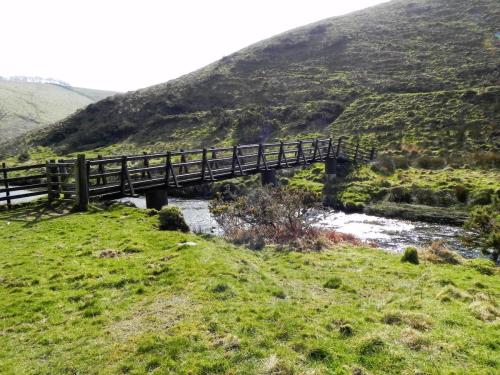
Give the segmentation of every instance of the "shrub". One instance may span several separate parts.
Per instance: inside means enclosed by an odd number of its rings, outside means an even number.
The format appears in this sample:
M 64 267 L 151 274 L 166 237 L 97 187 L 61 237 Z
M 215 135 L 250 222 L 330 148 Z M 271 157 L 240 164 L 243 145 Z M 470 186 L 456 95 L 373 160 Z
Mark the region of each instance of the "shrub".
M 407 247 L 405 250 L 403 255 L 401 259 L 402 262 L 408 262 L 414 264 L 419 264 L 419 261 L 417 249 L 413 247 Z
M 458 202 L 459 201 L 461 203 L 467 203 L 469 192 L 467 188 L 462 185 L 456 185 L 454 188 L 455 195 Z
M 184 232 L 189 232 L 189 227 L 186 223 L 184 219 L 183 215 L 181 211 L 178 207 L 174 206 L 165 206 L 160 210 L 159 214 L 160 230 L 176 230 Z
M 478 207 L 473 210 L 468 220 L 464 225 L 468 232 L 463 239 L 466 242 L 480 247 L 485 254 L 489 254 L 494 262 L 498 262 L 500 251 L 500 199 L 493 195 L 493 200 L 491 204 L 487 206 Z
M 23 151 L 18 157 L 18 162 L 23 163 L 29 161 L 31 157 L 28 151 Z
M 308 192 L 287 188 L 264 187 L 259 189 L 254 189 L 250 194 L 237 198 L 231 202 L 224 202 L 220 196 L 211 202 L 210 211 L 223 230 L 225 235 L 230 241 L 240 244 L 246 244 L 253 248 L 261 248 L 267 243 L 272 243 L 297 247 L 301 249 L 317 247 L 320 231 L 313 228 L 311 220 L 308 214 L 309 209 L 315 205 Z
M 456 203 L 455 197 L 455 193 L 445 190 L 439 190 L 435 192 L 435 200 L 437 205 L 443 207 L 447 207 Z
M 433 170 L 436 169 L 442 169 L 445 165 L 445 160 L 441 158 L 425 155 L 417 159 L 416 162 L 417 166 L 420 168 Z
M 478 205 L 488 205 L 492 203 L 492 199 L 493 191 L 492 189 L 485 189 L 487 190 L 482 190 L 475 192 L 471 198 L 471 202 L 469 203 L 473 206 Z
M 409 159 L 404 156 L 393 156 L 393 160 L 394 166 L 396 169 L 408 169 L 410 165 L 409 164 Z
M 386 154 L 381 154 L 383 155 L 379 155 L 372 165 L 372 169 L 376 172 L 377 172 L 383 175 L 390 175 L 394 173 L 396 167 L 394 161 L 392 157 Z
M 400 186 L 397 186 L 390 189 L 390 200 L 397 203 L 410 203 L 411 201 L 411 192 L 408 188 Z
M 434 193 L 431 189 L 425 188 L 413 188 L 413 195 L 416 203 L 419 204 L 433 206 L 436 202 L 435 196 Z

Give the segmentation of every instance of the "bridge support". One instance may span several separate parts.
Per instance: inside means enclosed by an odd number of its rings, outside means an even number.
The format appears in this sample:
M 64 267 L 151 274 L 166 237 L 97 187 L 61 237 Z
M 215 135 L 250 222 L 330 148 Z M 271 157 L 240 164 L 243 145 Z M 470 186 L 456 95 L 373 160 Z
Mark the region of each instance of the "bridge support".
M 338 170 L 337 162 L 337 158 L 327 158 L 325 161 L 325 179 L 323 191 L 323 203 L 327 206 L 333 206 L 335 202 L 335 190 L 337 183 L 337 168 Z
M 275 169 L 270 169 L 262 171 L 261 172 L 261 180 L 262 186 L 271 185 L 275 187 L 279 186 L 278 185 L 278 182 Z
M 149 209 L 154 209 L 159 210 L 164 206 L 168 204 L 168 195 L 167 190 L 157 189 L 158 190 L 154 190 L 146 191 L 145 195 L 146 199 L 146 207 Z
M 339 183 L 348 175 L 352 167 L 352 162 L 348 159 L 344 157 L 340 156 L 335 158 L 329 158 L 325 160 L 325 179 L 323 191 L 323 201 L 324 205 L 329 206 L 337 206 L 338 204 L 336 194 L 337 196 L 338 187 Z

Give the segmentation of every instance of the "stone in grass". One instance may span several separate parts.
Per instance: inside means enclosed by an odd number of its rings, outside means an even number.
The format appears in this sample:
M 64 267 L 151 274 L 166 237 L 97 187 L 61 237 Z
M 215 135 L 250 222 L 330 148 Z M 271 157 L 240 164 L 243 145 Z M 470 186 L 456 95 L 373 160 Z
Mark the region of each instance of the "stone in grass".
M 419 264 L 418 253 L 416 248 L 412 247 L 407 247 L 405 250 L 403 255 L 401 259 L 402 262 L 408 262 L 414 264 Z
M 186 223 L 182 213 L 178 207 L 174 206 L 163 206 L 159 213 L 159 221 L 161 230 L 169 230 L 173 231 L 176 230 L 184 232 L 189 232 L 189 227 Z

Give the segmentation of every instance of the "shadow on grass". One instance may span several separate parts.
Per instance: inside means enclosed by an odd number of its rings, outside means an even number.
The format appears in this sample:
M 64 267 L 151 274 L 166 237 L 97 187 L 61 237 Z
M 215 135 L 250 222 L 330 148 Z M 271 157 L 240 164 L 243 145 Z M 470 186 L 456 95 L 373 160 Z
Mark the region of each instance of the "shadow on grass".
M 39 222 L 54 219 L 60 217 L 69 215 L 75 212 L 73 209 L 72 205 L 66 202 L 56 201 L 50 204 L 46 201 L 39 200 L 31 202 L 18 204 L 9 209 L 5 207 L 0 208 L 0 220 L 16 222 L 25 222 L 25 227 L 29 227 Z

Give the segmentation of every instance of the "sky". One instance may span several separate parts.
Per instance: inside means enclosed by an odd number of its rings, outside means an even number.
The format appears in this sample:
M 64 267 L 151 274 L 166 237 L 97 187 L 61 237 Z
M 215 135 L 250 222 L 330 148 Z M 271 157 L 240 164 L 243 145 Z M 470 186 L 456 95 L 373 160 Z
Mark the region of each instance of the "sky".
M 1 0 L 0 5 L 0 33 L 1 37 L 0 76 L 24 75 L 58 79 L 68 82 L 73 86 L 120 91 L 128 91 L 164 82 L 195 70 L 249 45 L 287 30 L 326 18 L 344 14 L 384 2 L 380 0 L 204 0 Z

